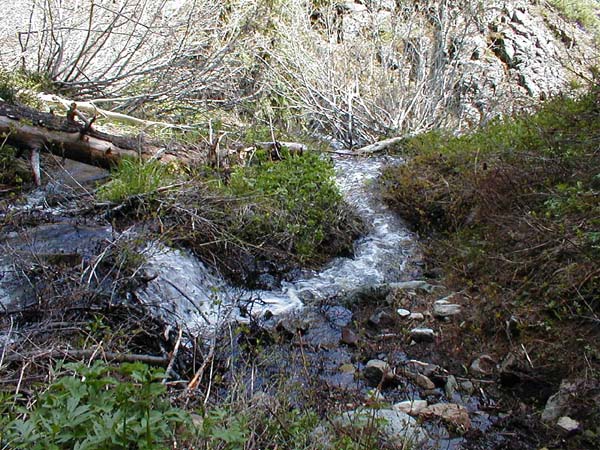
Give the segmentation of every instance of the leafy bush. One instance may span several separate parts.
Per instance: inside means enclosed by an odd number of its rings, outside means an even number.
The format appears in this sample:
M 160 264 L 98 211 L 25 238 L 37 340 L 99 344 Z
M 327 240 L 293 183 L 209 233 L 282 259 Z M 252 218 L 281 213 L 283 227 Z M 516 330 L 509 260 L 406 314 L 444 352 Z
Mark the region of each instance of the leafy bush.
M 115 202 L 121 201 L 131 196 L 150 193 L 155 191 L 159 188 L 168 184 L 172 181 L 172 177 L 167 166 L 155 160 L 145 161 L 138 159 L 124 158 L 119 163 L 117 169 L 113 172 L 111 181 L 101 187 L 98 193 L 99 198 Z
M 332 232 L 343 207 L 343 199 L 334 182 L 334 171 L 331 163 L 323 159 L 317 153 L 308 153 L 298 156 L 284 155 L 284 160 L 276 162 L 264 159 L 257 165 L 236 168 L 231 177 L 228 189 L 233 195 L 259 197 L 267 209 L 261 214 L 255 214 L 245 228 L 245 237 L 252 240 L 256 237 L 277 233 L 285 234 L 291 250 L 303 259 L 313 258 L 318 255 L 320 246 L 328 240 L 330 245 L 334 237 Z
M 35 93 L 43 91 L 52 91 L 51 82 L 44 75 L 19 71 L 7 71 L 0 68 L 0 98 L 6 102 L 11 104 L 20 103 L 36 108 L 42 107 L 40 100 L 36 98 Z
M 21 184 L 25 182 L 31 181 L 32 176 L 30 170 L 27 166 L 27 164 L 17 158 L 18 151 L 14 147 L 7 145 L 0 145 L 0 183 L 10 185 L 12 186 Z
M 12 448 L 33 449 L 80 449 L 168 449 L 184 433 L 180 431 L 175 435 L 176 427 L 190 424 L 189 415 L 182 410 L 172 407 L 165 397 L 166 387 L 158 381 L 164 374 L 141 363 L 126 363 L 115 369 L 97 361 L 92 367 L 81 364 L 65 364 L 65 368 L 73 371 L 73 375 L 60 377 L 38 396 L 31 409 L 19 407 L 9 412 L 18 417 L 5 424 L 1 440 Z

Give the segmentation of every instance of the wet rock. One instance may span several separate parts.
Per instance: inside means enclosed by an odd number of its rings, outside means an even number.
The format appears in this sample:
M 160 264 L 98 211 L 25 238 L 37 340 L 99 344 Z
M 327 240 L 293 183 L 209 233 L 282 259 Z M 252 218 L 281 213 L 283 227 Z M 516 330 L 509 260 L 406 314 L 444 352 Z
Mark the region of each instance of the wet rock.
M 421 415 L 428 417 L 438 417 L 460 429 L 467 431 L 471 428 L 471 423 L 468 412 L 465 408 L 459 405 L 451 403 L 436 403 L 438 404 L 431 405 L 421 411 Z
M 405 368 L 411 371 L 420 373 L 430 378 L 434 373 L 443 373 L 446 371 L 437 365 L 416 360 L 408 360 L 404 365 Z
M 563 431 L 570 433 L 577 431 L 580 427 L 580 423 L 577 421 L 567 416 L 564 416 L 559 418 L 557 422 L 557 426 Z
M 391 368 L 387 362 L 380 360 L 371 360 L 367 362 L 367 363 L 363 372 L 363 375 L 370 385 L 374 386 L 378 386 L 380 383 L 387 384 L 391 383 L 395 377 L 393 372 Z
M 345 327 L 349 325 L 352 321 L 353 313 L 348 309 L 342 306 L 335 305 L 337 306 L 329 306 L 324 308 L 324 312 L 325 316 L 330 323 L 336 326 L 341 327 Z
M 434 383 L 426 376 L 422 374 L 417 373 L 410 377 L 418 386 L 426 390 L 432 390 L 436 387 Z
M 527 376 L 527 372 L 529 372 L 529 366 L 524 362 L 525 357 L 515 352 L 509 352 L 502 360 L 498 367 L 501 383 L 506 386 L 512 386 L 521 381 L 521 379 Z
M 475 390 L 474 384 L 470 381 L 467 380 L 460 383 L 460 386 L 461 390 L 462 390 L 469 395 L 473 394 L 473 393 Z
M 138 276 L 141 282 L 147 283 L 155 279 L 159 276 L 159 272 L 150 268 L 144 267 L 142 267 L 138 272 Z
M 415 328 L 410 331 L 410 335 L 413 340 L 418 343 L 429 343 L 434 341 L 434 337 L 435 335 L 433 330 L 429 328 Z
M 458 383 L 456 379 L 453 375 L 449 375 L 447 378 L 445 385 L 445 391 L 446 397 L 450 400 L 452 400 L 457 391 L 459 387 Z
M 408 318 L 409 320 L 422 321 L 424 320 L 424 315 L 421 313 L 411 313 Z
M 380 433 L 383 441 L 388 445 L 397 449 L 401 449 L 406 448 L 411 445 L 416 446 L 423 444 L 428 438 L 428 434 L 417 422 L 414 418 L 403 412 L 392 409 L 380 409 L 364 408 L 346 412 L 334 420 L 334 424 L 339 426 L 360 429 L 372 426 L 374 420 L 381 423 Z
M 452 295 L 447 297 L 439 300 L 434 303 L 433 309 L 433 313 L 434 317 L 439 318 L 444 318 L 453 316 L 461 313 L 461 306 L 457 304 L 451 303 L 450 304 L 450 300 L 456 295 Z
M 310 321 L 306 318 L 302 318 L 295 315 L 290 315 L 284 317 L 277 323 L 276 328 L 277 331 L 286 333 L 290 336 L 293 337 L 299 334 L 304 334 L 310 329 L 311 325 Z
M 392 409 L 408 414 L 413 415 L 419 415 L 428 405 L 426 400 L 408 400 L 393 404 Z
M 442 394 L 439 390 L 435 389 L 423 389 L 421 393 L 423 397 L 431 401 L 431 398 L 439 398 L 443 395 Z
M 370 316 L 369 320 L 369 324 L 377 328 L 386 327 L 390 326 L 394 324 L 394 318 L 388 311 L 382 310 L 384 311 L 379 311 Z
M 570 401 L 576 392 L 578 384 L 576 381 L 571 381 L 563 380 L 561 384 L 558 392 L 554 394 L 548 399 L 541 417 L 542 421 L 547 422 L 555 422 L 559 417 L 563 416 L 567 409 Z
M 440 287 L 432 285 L 425 281 L 419 280 L 414 280 L 416 281 L 411 281 L 391 283 L 389 285 L 390 289 L 401 290 L 419 290 L 423 291 L 427 293 L 431 293 Z
M 346 327 L 345 326 L 342 330 L 341 335 L 341 342 L 351 346 L 356 346 L 359 340 L 358 336 L 350 329 Z
M 404 319 L 410 316 L 411 314 L 411 312 L 409 310 L 400 308 L 396 311 L 400 318 Z
M 495 360 L 491 356 L 484 354 L 475 359 L 471 364 L 469 369 L 472 374 L 479 376 L 488 376 L 492 374 L 495 368 L 496 364 Z

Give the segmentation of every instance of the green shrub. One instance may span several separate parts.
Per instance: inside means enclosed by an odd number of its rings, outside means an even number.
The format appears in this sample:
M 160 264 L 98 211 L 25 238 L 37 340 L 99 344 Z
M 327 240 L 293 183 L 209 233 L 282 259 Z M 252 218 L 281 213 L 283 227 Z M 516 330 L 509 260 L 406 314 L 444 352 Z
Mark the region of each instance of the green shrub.
M 598 18 L 598 13 L 600 9 L 600 6 L 597 1 L 593 0 L 549 0 L 549 3 L 560 11 L 567 19 L 576 21 L 587 29 L 595 34 L 597 41 L 600 37 L 600 21 Z
M 21 103 L 36 108 L 42 108 L 42 103 L 36 98 L 35 94 L 42 91 L 48 91 L 52 90 L 52 84 L 50 80 L 42 74 L 30 73 L 19 71 L 7 71 L 0 68 L 0 99 L 12 104 L 17 103 Z
M 315 153 L 306 153 L 299 156 L 284 155 L 284 159 L 280 161 L 269 161 L 265 159 L 256 165 L 236 168 L 232 174 L 228 190 L 232 195 L 259 197 L 265 207 L 264 213 L 254 215 L 245 227 L 246 238 L 278 233 L 287 235 L 291 250 L 304 259 L 312 258 L 319 253 L 319 247 L 327 240 L 333 238 L 331 231 L 338 219 L 340 211 L 343 207 L 343 199 L 334 182 L 334 172 L 332 164 Z
M 107 449 L 167 449 L 180 438 L 185 439 L 185 433 L 180 430 L 175 434 L 176 427 L 190 424 L 189 415 L 182 410 L 172 407 L 165 396 L 167 388 L 159 381 L 165 374 L 140 363 L 125 363 L 117 368 L 111 368 L 100 361 L 90 367 L 80 364 L 65 364 L 65 368 L 72 371 L 72 375 L 61 376 L 39 395 L 31 408 L 17 407 L 7 413 L 16 417 L 9 421 L 5 418 L 2 441 L 11 448 L 22 449 L 88 449 L 92 450 Z
M 12 186 L 20 185 L 25 182 L 29 182 L 32 178 L 32 174 L 26 162 L 17 158 L 18 151 L 14 147 L 7 145 L 0 145 L 0 184 L 6 184 Z
M 98 197 L 101 199 L 116 202 L 122 201 L 130 196 L 151 193 L 163 186 L 168 185 L 173 179 L 167 166 L 155 160 L 148 161 L 144 161 L 140 159 L 124 158 L 119 163 L 118 167 L 112 174 L 112 179 L 98 190 Z

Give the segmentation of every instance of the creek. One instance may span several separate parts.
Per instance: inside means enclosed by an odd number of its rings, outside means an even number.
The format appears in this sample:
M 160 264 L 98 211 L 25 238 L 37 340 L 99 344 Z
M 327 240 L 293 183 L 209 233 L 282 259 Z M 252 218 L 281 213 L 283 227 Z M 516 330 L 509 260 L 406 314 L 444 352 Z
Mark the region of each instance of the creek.
M 302 308 L 306 304 L 316 304 L 341 295 L 345 292 L 379 284 L 394 282 L 406 278 L 405 271 L 406 262 L 415 249 L 415 240 L 400 219 L 386 208 L 377 193 L 377 178 L 383 164 L 393 162 L 389 157 L 361 158 L 335 157 L 336 181 L 347 202 L 354 207 L 368 227 L 368 233 L 356 241 L 353 256 L 335 258 L 319 271 L 304 271 L 296 279 L 282 282 L 281 288 L 274 290 L 247 290 L 232 286 L 188 252 L 170 249 L 155 243 L 150 245 L 144 250 L 147 260 L 145 269 L 152 281 L 135 293 L 137 297 L 165 319 L 169 316 L 197 331 L 211 328 L 231 319 L 246 321 L 249 315 L 256 317 L 278 315 Z
M 370 316 L 381 303 L 359 308 L 343 302 L 351 293 L 366 292 L 379 286 L 399 286 L 411 293 L 429 285 L 422 281 L 410 281 L 420 276 L 412 272 L 419 253 L 416 238 L 399 218 L 386 207 L 379 194 L 377 179 L 383 165 L 402 162 L 387 156 L 364 158 L 336 156 L 334 160 L 336 171 L 336 181 L 347 202 L 354 207 L 367 226 L 367 232 L 355 242 L 353 256 L 335 258 L 318 271 L 303 271 L 274 290 L 251 290 L 234 286 L 187 251 L 170 248 L 158 242 L 147 242 L 141 249 L 144 261 L 137 274 L 147 282 L 128 293 L 126 301 L 141 302 L 157 317 L 168 323 L 181 326 L 193 335 L 211 336 L 226 323 L 245 322 L 257 317 L 266 329 L 274 330 L 282 324 L 290 339 L 274 344 L 269 351 L 275 358 L 265 363 L 261 372 L 251 368 L 252 387 L 269 392 L 273 373 L 285 373 L 286 377 L 303 385 L 317 384 L 332 392 L 342 392 L 352 398 L 369 396 L 372 386 L 359 374 L 365 371 L 367 359 L 385 359 L 394 366 L 403 367 L 412 364 L 405 336 L 396 329 L 391 334 L 383 329 L 369 329 Z M 102 218 L 83 219 L 70 213 L 69 203 L 48 205 L 47 196 L 53 189 L 62 189 L 60 181 L 29 195 L 27 203 L 9 206 L 2 214 L 35 214 L 38 220 L 35 225 L 3 230 L 0 241 L 0 305 L 8 310 L 22 310 L 43 301 L 27 276 L 28 267 L 44 267 L 44 261 L 82 267 L 80 282 L 89 283 L 95 275 L 94 269 L 105 252 L 133 232 L 117 232 Z M 443 396 L 448 373 L 441 369 L 434 389 L 427 393 L 408 380 L 401 381 L 398 387 L 384 392 L 386 401 L 391 402 L 422 398 L 434 403 Z M 490 404 L 478 395 L 454 393 L 447 398 L 465 405 L 472 419 L 472 427 L 483 432 L 491 426 L 494 419 L 482 411 Z M 427 448 L 460 448 L 464 440 L 453 436 L 438 422 L 424 424 L 430 437 Z M 80 187 L 103 175 L 73 164 L 68 177 Z M 362 341 L 359 345 L 345 345 L 344 330 L 355 328 Z M 112 290 L 112 285 L 99 283 L 99 289 Z M 381 339 L 388 341 L 386 346 L 376 342 Z M 436 352 L 434 345 L 427 352 Z

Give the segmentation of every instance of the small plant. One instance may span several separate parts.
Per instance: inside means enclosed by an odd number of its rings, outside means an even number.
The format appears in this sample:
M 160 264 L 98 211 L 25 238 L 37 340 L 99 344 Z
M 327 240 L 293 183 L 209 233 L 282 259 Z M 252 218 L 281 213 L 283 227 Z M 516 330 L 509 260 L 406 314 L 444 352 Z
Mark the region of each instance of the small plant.
M 3 443 L 17 449 L 72 449 L 89 450 L 126 448 L 135 449 L 167 449 L 180 438 L 184 439 L 185 434 L 179 430 L 176 437 L 175 428 L 189 425 L 189 415 L 182 410 L 172 407 L 165 397 L 166 387 L 159 381 L 165 374 L 142 363 L 125 363 L 115 369 L 101 362 L 96 362 L 90 368 L 80 363 L 65 364 L 64 368 L 73 374 L 61 376 L 39 395 L 31 408 L 17 407 L 7 413 L 15 418 L 4 423 Z
M 17 186 L 29 181 L 31 181 L 31 172 L 24 161 L 18 159 L 17 156 L 18 152 L 14 147 L 7 145 L 3 145 L 0 141 L 0 184 L 6 184 L 12 186 Z
M 6 102 L 11 104 L 20 103 L 36 108 L 41 108 L 42 104 L 40 100 L 36 98 L 36 93 L 43 91 L 52 91 L 52 85 L 50 80 L 41 74 L 31 73 L 19 71 L 10 72 L 0 69 L 0 98 Z
M 131 196 L 150 193 L 171 182 L 173 178 L 167 166 L 157 161 L 144 161 L 140 159 L 125 158 L 120 161 L 119 165 L 112 175 L 112 180 L 100 188 L 98 195 L 100 199 L 116 202 L 122 201 Z

